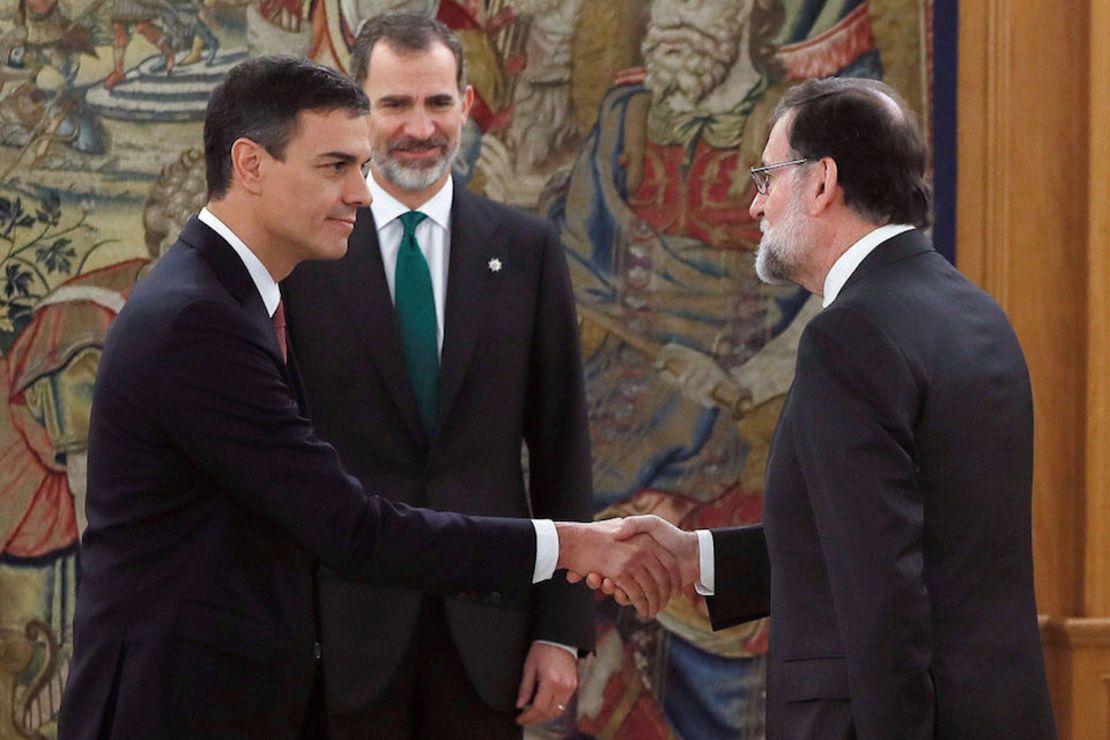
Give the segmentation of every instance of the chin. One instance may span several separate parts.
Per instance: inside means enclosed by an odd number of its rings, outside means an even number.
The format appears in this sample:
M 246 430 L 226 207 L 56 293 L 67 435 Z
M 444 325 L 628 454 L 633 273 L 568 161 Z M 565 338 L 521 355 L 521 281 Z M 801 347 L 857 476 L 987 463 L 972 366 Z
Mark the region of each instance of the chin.
M 316 261 L 332 261 L 340 259 L 346 255 L 348 249 L 347 240 L 343 239 L 332 242 L 324 243 L 317 243 L 311 251 L 308 259 Z

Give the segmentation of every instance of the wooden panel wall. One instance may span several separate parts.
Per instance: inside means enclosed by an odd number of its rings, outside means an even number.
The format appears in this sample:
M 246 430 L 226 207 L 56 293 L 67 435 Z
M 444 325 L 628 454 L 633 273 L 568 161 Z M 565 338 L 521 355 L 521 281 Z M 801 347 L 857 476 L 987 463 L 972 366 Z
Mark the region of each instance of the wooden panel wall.
M 962 271 L 996 296 L 1013 321 L 1027 355 L 1033 380 L 1036 423 L 1034 539 L 1038 601 L 1060 736 L 1080 740 L 1110 738 L 1110 694 L 1105 678 L 1110 672 L 1110 4 L 1103 0 L 962 0 L 960 4 L 959 72 L 957 260 Z

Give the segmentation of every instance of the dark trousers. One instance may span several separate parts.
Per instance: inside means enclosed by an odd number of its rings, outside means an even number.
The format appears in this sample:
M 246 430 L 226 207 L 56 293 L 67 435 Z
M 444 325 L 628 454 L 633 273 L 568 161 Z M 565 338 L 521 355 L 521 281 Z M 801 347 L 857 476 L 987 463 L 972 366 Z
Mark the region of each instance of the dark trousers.
M 445 738 L 456 740 L 516 740 L 522 736 L 522 728 L 515 723 L 516 712 L 498 712 L 488 706 L 479 696 L 473 686 L 451 637 L 441 597 L 427 597 L 424 601 L 419 624 L 400 667 L 382 694 L 368 706 L 355 713 L 328 715 L 330 740 L 439 740 Z
M 317 667 L 315 673 L 304 725 L 301 732 L 300 740 L 323 740 L 328 737 L 326 711 L 324 673 L 321 662 L 317 660 Z

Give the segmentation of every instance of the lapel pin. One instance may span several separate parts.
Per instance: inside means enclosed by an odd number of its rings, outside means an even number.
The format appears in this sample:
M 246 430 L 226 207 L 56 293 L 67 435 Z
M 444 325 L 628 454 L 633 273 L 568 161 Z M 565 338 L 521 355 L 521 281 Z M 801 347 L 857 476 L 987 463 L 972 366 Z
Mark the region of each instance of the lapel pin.
M 502 268 L 502 263 L 500 259 L 496 258 L 491 258 L 488 263 L 488 267 L 491 272 L 495 273 L 499 272 Z

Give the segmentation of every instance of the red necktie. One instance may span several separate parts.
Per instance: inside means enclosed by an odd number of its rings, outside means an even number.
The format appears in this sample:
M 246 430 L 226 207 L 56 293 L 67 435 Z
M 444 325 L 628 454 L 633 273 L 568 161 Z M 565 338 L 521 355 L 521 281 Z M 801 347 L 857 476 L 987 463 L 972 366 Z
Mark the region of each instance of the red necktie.
M 272 317 L 272 321 L 283 359 L 287 361 L 287 349 L 285 329 L 286 327 L 284 312 L 284 307 L 280 300 Z

